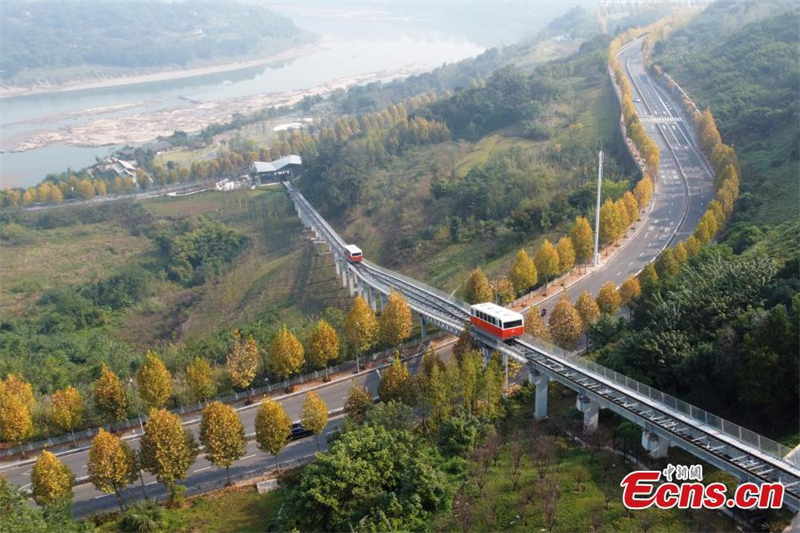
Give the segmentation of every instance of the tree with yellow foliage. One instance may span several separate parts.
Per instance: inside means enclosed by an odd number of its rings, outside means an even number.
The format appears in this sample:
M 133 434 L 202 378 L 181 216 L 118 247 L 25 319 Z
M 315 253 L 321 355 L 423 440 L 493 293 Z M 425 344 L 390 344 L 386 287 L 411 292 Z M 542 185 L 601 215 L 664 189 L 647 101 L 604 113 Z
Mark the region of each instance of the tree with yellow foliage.
M 32 387 L 23 377 L 17 374 L 9 373 L 4 380 L 0 380 L 0 394 L 7 392 L 15 396 L 28 410 L 32 412 L 35 405 L 35 400 Z
M 638 202 L 635 197 L 631 191 L 626 191 L 622 198 L 622 201 L 626 209 L 627 213 L 627 218 L 629 225 L 633 223 L 638 219 L 639 215 L 639 206 Z
M 73 437 L 74 443 L 74 430 L 81 425 L 84 408 L 83 398 L 75 388 L 69 386 L 65 389 L 56 391 L 52 396 L 51 400 L 52 406 L 50 416 L 53 423 L 61 429 L 70 433 Z
M 345 319 L 345 337 L 355 350 L 356 354 L 357 370 L 360 371 L 360 366 L 359 355 L 369 349 L 374 345 L 378 330 L 378 322 L 373 311 L 366 303 L 360 295 L 355 298 Z
M 147 350 L 144 362 L 137 372 L 137 386 L 139 397 L 146 411 L 152 408 L 163 408 L 169 398 L 172 389 L 171 376 L 162 360 L 154 353 L 154 352 Z
M 33 434 L 33 427 L 31 413 L 23 401 L 9 390 L 5 389 L 0 391 L 0 435 L 3 441 L 14 444 L 22 442 Z
M 122 383 L 118 376 L 103 362 L 100 377 L 94 382 L 93 389 L 94 402 L 98 409 L 104 416 L 113 421 L 120 421 L 127 418 L 128 410 L 128 399 Z
M 608 199 L 602 204 L 600 212 L 600 221 L 599 238 L 600 242 L 607 245 L 611 244 L 620 238 L 625 230 L 625 221 L 622 217 L 618 204 L 615 204 L 611 199 Z
M 570 237 L 563 237 L 557 242 L 556 249 L 559 260 L 559 270 L 561 274 L 567 273 L 575 266 L 576 256 Z
M 538 272 L 545 280 L 545 296 L 547 293 L 548 286 L 550 280 L 559 274 L 560 268 L 560 262 L 557 250 L 549 240 L 545 239 L 543 243 L 537 251 L 534 258 L 534 263 Z
M 633 305 L 635 302 L 641 295 L 641 288 L 639 280 L 635 276 L 631 275 L 623 282 L 619 289 L 619 293 L 621 300 L 621 304 L 625 306 L 629 309 L 629 316 Z
M 613 315 L 618 311 L 622 301 L 620 294 L 613 282 L 608 281 L 602 285 L 597 296 L 597 303 L 598 307 L 602 313 Z
M 593 257 L 594 247 L 594 233 L 586 217 L 577 216 L 570 232 L 570 236 L 575 254 L 576 260 L 579 264 L 583 264 L 587 262 Z
M 378 385 L 378 394 L 382 402 L 399 401 L 412 406 L 414 397 L 414 390 L 412 378 L 406 364 L 401 362 L 398 354 L 396 354 L 392 363 L 389 367 L 385 369 Z
M 526 292 L 538 282 L 538 274 L 534 263 L 530 258 L 524 249 L 520 249 L 517 254 L 513 265 L 509 273 L 509 278 L 514 288 L 516 295 L 520 296 Z
M 292 423 L 281 404 L 273 399 L 267 398 L 260 405 L 256 414 L 255 425 L 256 441 L 260 450 L 275 457 L 276 468 L 279 468 L 278 457 L 279 453 L 283 450 L 287 443 L 290 435 Z
M 326 321 L 321 319 L 316 324 L 311 336 L 307 353 L 309 362 L 313 368 L 317 368 L 324 367 L 326 371 L 326 381 L 328 378 L 328 368 L 329 362 L 338 358 L 339 354 L 339 338 L 335 329 Z
M 579 340 L 583 330 L 583 324 L 579 314 L 568 298 L 562 296 L 551 313 L 549 321 L 549 329 L 555 344 L 567 350 L 571 350 L 575 348 Z
M 272 369 L 275 374 L 280 378 L 285 379 L 302 369 L 304 358 L 304 348 L 300 342 L 293 333 L 288 330 L 286 324 L 283 324 L 282 328 L 276 333 L 271 342 L 269 352 Z
M 121 494 L 122 489 L 136 480 L 137 474 L 135 455 L 127 444 L 111 433 L 100 428 L 91 445 L 87 466 L 89 481 L 99 490 L 116 496 L 121 511 L 124 511 L 124 501 Z
M 412 315 L 411 310 L 408 304 L 401 294 L 393 290 L 388 297 L 387 302 L 379 318 L 380 332 L 381 339 L 389 345 L 398 346 L 410 335 L 412 327 Z
M 659 276 L 657 272 L 653 263 L 648 263 L 642 270 L 639 274 L 638 278 L 641 286 L 643 290 L 651 290 L 655 288 L 658 284 Z
M 639 208 L 640 209 L 644 209 L 651 199 L 653 191 L 653 184 L 652 180 L 648 174 L 644 174 L 646 175 L 638 182 L 634 188 L 633 194 Z
M 513 285 L 509 279 L 502 276 L 501 278 L 497 279 L 493 285 L 493 291 L 495 295 L 494 301 L 501 306 L 505 305 L 514 300 L 516 293 Z
M 140 441 L 140 455 L 143 468 L 155 476 L 159 482 L 168 486 L 173 501 L 177 495 L 176 482 L 186 477 L 189 468 L 194 462 L 198 454 L 197 444 L 191 431 L 182 427 L 181 420 L 178 416 L 163 409 L 152 409 L 149 413 L 147 425 Z
M 53 453 L 45 450 L 37 459 L 31 471 L 31 489 L 34 500 L 42 507 L 48 507 L 70 501 L 73 497 L 72 487 L 75 477 L 69 467 L 61 462 Z
M 538 307 L 533 306 L 525 318 L 524 323 L 524 329 L 525 333 L 548 342 L 552 342 L 552 338 L 549 330 L 542 317 Z
M 367 411 L 373 402 L 372 394 L 365 386 L 357 384 L 354 380 L 350 386 L 344 407 L 344 411 L 349 417 L 358 422 L 362 420 Z
M 201 401 L 213 397 L 216 390 L 212 368 L 206 360 L 200 357 L 195 357 L 186 369 L 186 379 L 189 390 L 194 401 Z
M 226 467 L 227 485 L 231 485 L 229 466 L 244 456 L 246 449 L 245 431 L 242 422 L 235 410 L 229 406 L 216 401 L 206 407 L 203 411 L 200 424 L 200 441 L 204 447 L 206 459 L 217 467 Z
M 471 272 L 466 284 L 464 291 L 464 296 L 466 301 L 471 304 L 490 302 L 493 300 L 493 294 L 491 286 L 484 272 L 479 267 Z
M 585 327 L 596 322 L 600 314 L 600 310 L 595 300 L 589 291 L 583 291 L 579 296 L 576 302 L 576 309 L 578 312 Z
M 234 345 L 227 358 L 226 366 L 235 387 L 243 389 L 250 385 L 258 372 L 261 360 L 257 344 L 252 335 L 250 335 L 246 342 L 242 341 L 239 330 L 233 331 Z
M 304 428 L 312 432 L 316 437 L 317 448 L 319 451 L 319 437 L 324 431 L 328 423 L 328 408 L 324 401 L 314 392 L 310 391 L 306 395 L 302 408 L 301 415 L 301 423 Z

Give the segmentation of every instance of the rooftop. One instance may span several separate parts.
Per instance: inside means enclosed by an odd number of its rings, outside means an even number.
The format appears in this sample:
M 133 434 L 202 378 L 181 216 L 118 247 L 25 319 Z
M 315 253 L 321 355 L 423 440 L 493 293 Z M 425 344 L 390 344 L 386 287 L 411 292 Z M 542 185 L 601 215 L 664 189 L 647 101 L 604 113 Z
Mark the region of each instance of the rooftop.
M 470 306 L 474 310 L 478 310 L 482 312 L 499 318 L 504 321 L 517 320 L 523 320 L 523 315 L 492 303 L 487 302 Z
M 254 162 L 254 166 L 256 173 L 273 172 L 278 171 L 289 165 L 302 165 L 302 158 L 298 155 L 288 155 L 271 162 L 266 162 L 258 161 Z

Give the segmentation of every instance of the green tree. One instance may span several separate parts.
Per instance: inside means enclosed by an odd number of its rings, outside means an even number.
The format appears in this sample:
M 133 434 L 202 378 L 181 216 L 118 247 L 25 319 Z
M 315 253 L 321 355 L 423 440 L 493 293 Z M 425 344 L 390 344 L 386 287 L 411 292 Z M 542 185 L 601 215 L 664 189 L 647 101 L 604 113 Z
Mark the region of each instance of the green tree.
M 575 253 L 576 261 L 581 264 L 588 262 L 593 257 L 594 245 L 594 233 L 586 217 L 577 216 L 570 232 L 570 237 Z
M 368 350 L 374 345 L 376 334 L 378 330 L 378 322 L 372 310 L 366 303 L 363 298 L 359 295 L 354 300 L 346 316 L 345 323 L 345 337 L 355 350 L 356 354 L 357 370 L 360 371 L 360 367 L 359 354 Z
M 459 363 L 462 361 L 465 354 L 473 349 L 474 345 L 469 326 L 469 324 L 465 324 L 463 331 L 462 331 L 452 349 L 452 354 Z
M 234 345 L 232 351 L 228 354 L 226 365 L 234 386 L 238 388 L 243 389 L 249 386 L 257 374 L 261 359 L 257 345 L 252 335 L 248 338 L 246 342 L 242 341 L 239 331 L 233 331 Z
M 344 410 L 349 417 L 358 422 L 362 421 L 364 416 L 373 403 L 372 395 L 367 388 L 352 381 L 345 401 Z
M 125 508 L 121 492 L 125 486 L 134 482 L 137 476 L 136 462 L 134 454 L 128 445 L 111 433 L 106 431 L 101 428 L 93 440 L 89 453 L 87 468 L 90 482 L 100 491 L 115 495 L 121 510 Z
M 288 330 L 286 324 L 276 333 L 270 345 L 270 359 L 273 372 L 278 376 L 285 379 L 302 369 L 304 353 L 302 343 Z
M 183 428 L 179 417 L 163 409 L 150 409 L 148 420 L 143 436 L 140 441 L 140 455 L 143 468 L 155 476 L 159 482 L 167 486 L 173 500 L 181 492 L 176 487 L 176 482 L 185 478 L 189 468 L 194 462 L 198 454 L 197 444 L 191 431 Z
M 385 369 L 378 386 L 378 394 L 382 402 L 388 402 L 393 400 L 402 402 L 412 406 L 414 400 L 413 395 L 414 389 L 411 375 L 406 364 L 401 362 L 398 354 L 396 354 L 392 363 L 389 367 Z
M 509 273 L 509 278 L 518 296 L 526 293 L 531 287 L 535 286 L 538 280 L 538 275 L 535 264 L 530 258 L 524 249 L 520 249 L 517 254 L 513 265 Z
M 52 422 L 59 428 L 72 434 L 74 439 L 74 430 L 81 425 L 84 407 L 82 397 L 78 391 L 69 385 L 66 389 L 56 391 L 51 398 L 52 403 L 51 416 Z
M 550 280 L 557 276 L 560 270 L 560 263 L 558 253 L 556 249 L 549 240 L 546 239 L 537 251 L 534 258 L 534 262 L 538 273 L 545 279 L 545 294 L 547 294 L 547 290 Z
M 328 423 L 328 408 L 324 401 L 314 392 L 311 391 L 307 393 L 301 412 L 301 422 L 303 427 L 311 431 L 316 437 L 317 448 L 319 451 L 319 437 L 324 431 Z
M 583 324 L 580 315 L 571 302 L 566 297 L 562 297 L 557 303 L 552 312 L 549 321 L 549 329 L 555 343 L 559 346 L 565 349 L 570 350 L 574 349 L 580 338 L 583 328 Z
M 597 305 L 601 312 L 611 315 L 616 314 L 622 302 L 622 299 L 618 290 L 612 281 L 608 281 L 602 285 L 597 296 Z
M 407 302 L 399 293 L 392 291 L 389 296 L 385 307 L 379 319 L 380 329 L 380 335 L 383 341 L 390 345 L 399 346 L 410 335 L 412 327 L 412 315 L 411 310 Z
M 471 413 L 477 412 L 478 390 L 478 386 L 479 376 L 483 368 L 483 357 L 481 353 L 477 351 L 469 351 L 460 366 L 461 390 L 462 400 L 465 408 Z
M 257 412 L 255 422 L 255 429 L 257 445 L 261 451 L 271 454 L 275 457 L 276 468 L 279 468 L 278 457 L 279 453 L 283 450 L 287 443 L 291 430 L 292 422 L 287 414 L 281 404 L 274 400 L 269 398 L 262 401 Z
M 661 278 L 666 278 L 674 276 L 679 272 L 680 266 L 676 260 L 671 249 L 667 248 L 661 252 L 655 261 L 654 265 L 660 279 Z
M 127 418 L 128 410 L 128 400 L 122 383 L 118 376 L 111 371 L 105 363 L 103 363 L 100 376 L 94 383 L 93 390 L 94 402 L 101 414 L 113 421 L 120 421 Z
M 31 489 L 34 500 L 42 507 L 48 507 L 69 502 L 74 496 L 72 489 L 75 477 L 67 465 L 63 464 L 54 454 L 45 450 L 37 459 L 31 471 Z
M 244 427 L 235 409 L 216 401 L 206 407 L 202 413 L 200 425 L 200 441 L 205 449 L 206 458 L 214 465 L 218 467 L 225 467 L 229 486 L 231 483 L 229 469 L 230 465 L 243 457 L 246 451 L 246 443 Z
M 326 321 L 321 319 L 317 323 L 312 333 L 309 344 L 308 357 L 310 364 L 315 368 L 325 367 L 326 371 L 326 380 L 327 376 L 329 362 L 338 358 L 339 354 L 339 338 L 335 329 Z
M 491 302 L 493 299 L 493 292 L 490 284 L 484 272 L 479 268 L 472 271 L 466 283 L 464 291 L 464 296 L 466 301 L 471 304 L 475 304 L 485 302 Z
M 216 387 L 212 369 L 208 362 L 204 359 L 200 357 L 195 357 L 186 369 L 186 379 L 189 390 L 194 401 L 201 401 L 213 397 L 216 391 Z
M 137 372 L 137 385 L 139 396 L 145 409 L 160 408 L 164 407 L 171 393 L 172 386 L 171 381 L 171 376 L 163 362 L 153 351 L 147 351 L 144 362 Z

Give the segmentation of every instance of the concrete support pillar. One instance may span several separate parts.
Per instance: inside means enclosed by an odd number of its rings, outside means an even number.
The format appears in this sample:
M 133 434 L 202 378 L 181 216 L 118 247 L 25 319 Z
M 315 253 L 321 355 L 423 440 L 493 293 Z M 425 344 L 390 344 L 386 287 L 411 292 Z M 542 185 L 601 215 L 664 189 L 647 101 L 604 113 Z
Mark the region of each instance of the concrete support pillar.
M 340 277 L 341 273 L 340 257 L 338 254 L 334 253 L 334 259 L 336 275 Z
M 652 458 L 657 459 L 666 457 L 669 449 L 669 441 L 666 439 L 646 430 L 644 430 L 642 434 L 642 445 Z
M 502 357 L 504 376 L 504 393 L 507 397 L 508 391 L 509 381 L 508 358 L 508 354 L 503 351 Z
M 584 419 L 583 424 L 585 433 L 591 433 L 597 430 L 599 415 L 599 404 L 586 396 L 578 395 L 576 402 L 576 408 L 584 414 Z
M 380 298 L 380 312 L 382 313 L 385 309 L 387 301 L 387 297 L 385 294 L 381 293 Z
M 421 339 L 424 343 L 427 339 L 427 327 L 425 318 L 423 315 L 419 315 L 420 324 L 421 332 Z
M 487 366 L 490 360 L 492 352 L 491 348 L 485 345 L 482 346 L 482 351 L 484 362 L 484 368 Z
M 534 416 L 536 420 L 542 420 L 547 418 L 548 403 L 549 377 L 535 370 L 529 374 L 529 378 L 535 386 L 535 403 Z
M 351 272 L 350 271 L 348 278 L 348 286 L 349 294 L 351 298 L 355 297 L 356 284 L 357 282 L 355 279 L 355 275 Z
M 341 258 L 340 259 L 341 265 L 342 287 L 345 288 L 348 286 L 348 270 L 346 261 Z
M 369 289 L 370 299 L 370 304 L 373 314 L 377 312 L 378 305 L 378 301 L 380 297 L 380 293 L 374 288 L 370 287 Z

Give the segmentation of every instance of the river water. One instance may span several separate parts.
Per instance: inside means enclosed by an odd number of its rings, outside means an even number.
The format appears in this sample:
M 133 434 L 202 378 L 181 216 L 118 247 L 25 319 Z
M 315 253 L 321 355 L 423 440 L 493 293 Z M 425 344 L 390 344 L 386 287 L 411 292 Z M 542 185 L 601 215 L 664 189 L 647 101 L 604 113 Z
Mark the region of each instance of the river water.
M 0 100 L 0 149 L 8 150 L 14 141 L 34 132 L 54 130 L 98 118 L 108 119 L 186 105 L 187 99 L 198 102 L 219 101 L 245 96 L 315 87 L 332 80 L 374 72 L 389 73 L 408 66 L 431 68 L 477 55 L 484 50 L 484 46 L 456 32 L 426 28 L 422 30 L 414 29 L 403 21 L 389 21 L 379 24 L 369 20 L 349 20 L 344 24 L 326 17 L 291 14 L 298 26 L 324 35 L 325 41 L 318 51 L 296 59 L 234 71 L 170 80 L 115 87 L 16 97 Z M 114 146 L 78 147 L 61 144 L 52 145 L 24 152 L 8 152 L 0 154 L 0 185 L 4 188 L 35 185 L 49 173 L 85 167 L 114 150 Z M 122 106 L 118 110 L 88 117 L 64 115 L 107 106 Z

